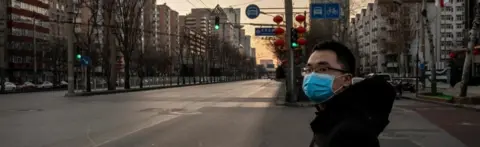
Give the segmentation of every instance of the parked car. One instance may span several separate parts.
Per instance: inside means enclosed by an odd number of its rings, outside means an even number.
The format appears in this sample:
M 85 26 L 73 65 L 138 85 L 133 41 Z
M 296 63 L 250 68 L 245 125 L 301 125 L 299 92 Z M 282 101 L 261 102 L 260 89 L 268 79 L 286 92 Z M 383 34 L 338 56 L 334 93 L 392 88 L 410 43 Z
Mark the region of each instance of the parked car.
M 52 83 L 48 81 L 45 81 L 40 84 L 36 85 L 37 89 L 38 88 L 44 89 L 53 88 L 53 83 Z
M 36 85 L 31 82 L 24 82 L 23 84 L 16 86 L 23 90 L 35 89 L 36 87 Z
M 5 91 L 15 91 L 17 87 L 14 83 L 8 82 L 6 82 L 4 83 L 5 87 Z M 3 85 L 0 85 L 0 90 L 2 86 Z

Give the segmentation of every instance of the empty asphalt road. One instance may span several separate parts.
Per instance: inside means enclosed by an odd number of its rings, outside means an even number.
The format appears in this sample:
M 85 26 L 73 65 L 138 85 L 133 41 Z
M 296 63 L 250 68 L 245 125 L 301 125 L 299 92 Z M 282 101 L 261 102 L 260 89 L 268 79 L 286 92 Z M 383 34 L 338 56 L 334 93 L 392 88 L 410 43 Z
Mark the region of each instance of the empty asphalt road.
M 312 135 L 308 124 L 313 119 L 314 109 L 276 106 L 273 102 L 279 83 L 268 80 L 245 81 L 155 90 L 147 91 L 85 97 L 65 98 L 63 92 L 48 92 L 0 95 L 0 147 L 156 147 L 307 147 Z M 391 115 L 392 122 L 380 137 L 383 146 L 388 147 L 464 147 L 462 143 L 442 129 L 432 124 L 414 111 L 397 107 L 415 105 L 419 103 L 403 100 L 399 100 Z

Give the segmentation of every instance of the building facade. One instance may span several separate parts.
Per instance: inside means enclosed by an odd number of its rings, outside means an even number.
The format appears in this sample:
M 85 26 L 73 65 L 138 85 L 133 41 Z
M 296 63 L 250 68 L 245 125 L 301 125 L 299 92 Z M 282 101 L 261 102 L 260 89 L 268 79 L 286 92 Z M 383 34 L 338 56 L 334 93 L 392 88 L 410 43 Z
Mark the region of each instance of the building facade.
M 43 52 L 47 51 L 49 44 L 50 29 L 49 22 L 50 18 L 49 16 L 50 6 L 47 0 L 26 0 L 22 1 L 14 0 L 4 0 L 0 6 L 4 13 L 0 14 L 7 22 L 1 25 L 2 34 L 3 45 L 2 52 L 4 57 L 6 57 L 4 65 L 6 65 L 7 80 L 15 82 L 34 81 L 42 80 L 43 71 L 47 71 L 41 61 Z
M 361 65 L 362 72 L 379 72 L 390 73 L 394 76 L 415 76 L 416 60 L 428 62 L 425 66 L 428 74 L 432 63 L 432 57 L 429 50 L 430 48 L 427 31 L 425 29 L 425 50 L 420 49 L 420 23 L 417 22 L 420 20 L 421 0 L 404 1 L 400 6 L 388 0 L 377 0 L 373 3 L 368 4 L 367 8 L 362 10 L 355 18 L 351 20 L 354 29 L 350 30 L 350 34 L 354 34 L 356 40 L 360 51 Z M 433 36 L 433 43 L 435 52 L 437 72 L 442 76 L 436 78 L 443 79 L 447 78 L 441 74 L 446 74 L 448 55 L 453 50 L 465 46 L 465 38 L 464 19 L 465 7 L 462 0 L 455 0 L 441 8 L 437 6 L 432 2 L 427 2 L 427 17 L 429 21 L 429 26 Z

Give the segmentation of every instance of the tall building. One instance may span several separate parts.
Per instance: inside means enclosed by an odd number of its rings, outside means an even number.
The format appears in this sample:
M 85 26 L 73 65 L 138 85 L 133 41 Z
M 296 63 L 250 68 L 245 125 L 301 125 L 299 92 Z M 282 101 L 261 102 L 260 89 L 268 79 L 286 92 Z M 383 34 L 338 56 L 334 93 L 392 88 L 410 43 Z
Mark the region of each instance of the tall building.
M 154 13 L 155 10 L 156 0 L 145 0 L 145 5 L 143 6 L 142 17 L 142 26 L 144 31 L 141 33 L 143 33 L 142 38 L 143 50 L 151 49 L 152 50 L 156 50 L 156 44 L 154 35 L 155 35 L 153 31 L 154 31 L 156 23 L 154 20 L 156 19 L 155 12 Z
M 390 73 L 395 76 L 414 76 L 414 72 L 416 67 L 417 53 L 419 54 L 418 60 L 427 62 L 426 71 L 430 70 L 431 59 L 430 50 L 430 44 L 425 30 L 425 46 L 426 51 L 420 50 L 420 35 L 419 31 L 420 25 L 417 21 L 420 17 L 419 13 L 421 8 L 421 0 L 404 1 L 402 5 L 395 4 L 389 0 L 375 0 L 375 2 L 368 4 L 367 8 L 362 10 L 360 14 L 357 14 L 355 18 L 351 20 L 354 26 L 350 33 L 354 35 L 357 41 L 360 52 L 361 63 L 361 70 L 364 72 L 379 72 Z M 428 24 L 433 35 L 433 44 L 435 48 L 436 58 L 437 62 L 435 63 L 437 67 L 439 75 L 446 74 L 448 55 L 451 51 L 464 46 L 464 10 L 463 1 L 459 0 L 448 4 L 443 8 L 438 7 L 432 2 L 427 3 L 427 14 L 430 24 Z M 445 76 L 438 76 L 439 79 L 445 79 Z M 405 28 L 398 29 L 403 26 Z M 425 59 L 422 55 L 425 54 Z
M 230 41 L 234 46 L 235 48 L 239 48 L 241 44 L 241 40 L 243 39 L 241 35 L 241 30 L 243 26 L 240 23 L 241 17 L 241 13 L 240 8 L 233 8 L 229 7 L 231 8 L 223 8 L 223 9 L 227 16 L 227 18 L 231 24 L 230 25 L 232 28 L 229 35 L 227 36 L 231 36 Z
M 159 22 L 154 22 L 157 24 L 156 28 L 155 28 L 157 32 L 156 37 L 158 45 L 160 49 L 165 51 L 171 56 L 175 55 L 175 50 L 178 49 L 179 45 L 179 39 L 180 29 L 178 25 L 179 25 L 178 12 L 177 12 L 173 10 L 168 6 L 165 3 L 161 5 L 156 5 L 156 10 L 155 10 L 158 15 L 157 20 Z
M 209 36 L 211 35 L 212 28 L 210 26 L 211 22 L 212 24 L 214 20 L 212 19 L 210 19 L 211 10 L 207 8 L 194 8 L 196 9 L 192 9 L 190 14 L 187 14 L 185 17 L 184 23 L 185 27 L 195 30 L 197 30 L 206 35 Z
M 4 56 L 6 57 L 7 73 L 7 80 L 16 82 L 31 81 L 37 81 L 36 77 L 40 78 L 42 76 L 38 76 L 43 70 L 40 60 L 43 51 L 45 51 L 48 47 L 48 42 L 50 34 L 49 17 L 49 12 L 50 8 L 48 0 L 27 0 L 23 1 L 13 0 L 1 0 L 0 9 L 4 12 L 0 14 L 7 22 L 2 22 L 0 26 L 3 34 L 0 36 L 2 41 L 3 47 L 0 47 Z M 34 59 L 38 60 L 36 67 Z M 35 54 L 37 58 L 33 58 Z
M 353 28 L 350 33 L 354 34 L 360 53 L 360 63 L 361 67 L 360 71 L 364 73 L 377 72 L 389 73 L 395 76 L 400 76 L 401 73 L 404 76 L 414 76 L 412 75 L 408 75 L 413 73 L 411 62 L 412 55 L 408 50 L 413 41 L 419 26 L 416 23 L 420 9 L 420 3 L 416 2 L 410 3 L 405 3 L 401 5 L 396 4 L 389 0 L 375 0 L 375 3 L 369 3 L 366 9 L 362 9 L 360 14 L 357 14 L 355 18 L 351 20 Z

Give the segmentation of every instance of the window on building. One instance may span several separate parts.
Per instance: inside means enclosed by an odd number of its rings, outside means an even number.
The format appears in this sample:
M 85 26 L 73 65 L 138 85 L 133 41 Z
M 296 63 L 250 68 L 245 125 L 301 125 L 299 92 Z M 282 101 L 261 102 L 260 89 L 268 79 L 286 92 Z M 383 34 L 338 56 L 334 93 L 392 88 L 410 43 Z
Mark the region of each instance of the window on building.
M 463 23 L 457 23 L 456 26 L 456 28 L 461 29 L 465 26 L 464 25 Z
M 464 0 L 457 0 L 457 2 L 464 2 Z
M 464 19 L 464 15 L 456 15 L 456 20 L 463 21 Z
M 454 9 L 450 6 L 447 6 L 443 8 L 443 12 L 444 11 L 452 12 L 453 10 Z
M 453 16 L 449 15 L 441 15 L 441 20 L 453 20 Z
M 456 11 L 464 11 L 464 6 L 456 6 Z
M 463 32 L 456 32 L 456 36 L 459 37 L 463 37 Z
M 441 35 L 441 37 L 453 37 L 453 34 L 449 32 L 442 32 Z
M 453 25 L 451 24 L 441 24 L 441 28 L 444 29 L 452 29 L 453 27 Z

